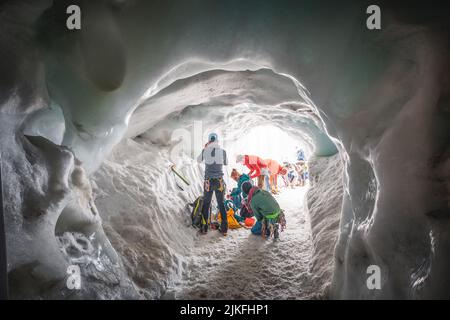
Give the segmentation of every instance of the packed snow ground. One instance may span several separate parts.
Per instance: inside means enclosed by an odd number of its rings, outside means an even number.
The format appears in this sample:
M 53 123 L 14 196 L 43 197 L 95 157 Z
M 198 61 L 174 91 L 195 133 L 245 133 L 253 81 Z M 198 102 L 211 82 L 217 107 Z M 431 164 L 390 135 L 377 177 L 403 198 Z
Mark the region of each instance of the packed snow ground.
M 279 240 L 267 239 L 251 234 L 250 230 L 243 228 L 230 230 L 225 238 L 218 231 L 211 231 L 205 236 L 198 236 L 195 242 L 195 248 L 188 258 L 188 266 L 181 280 L 162 297 L 169 299 L 312 299 L 316 294 L 309 269 L 312 251 L 312 243 L 310 226 L 306 212 L 306 208 L 304 200 L 307 187 L 293 189 L 282 188 L 280 194 L 276 197 L 285 212 L 287 221 L 287 229 L 282 233 Z

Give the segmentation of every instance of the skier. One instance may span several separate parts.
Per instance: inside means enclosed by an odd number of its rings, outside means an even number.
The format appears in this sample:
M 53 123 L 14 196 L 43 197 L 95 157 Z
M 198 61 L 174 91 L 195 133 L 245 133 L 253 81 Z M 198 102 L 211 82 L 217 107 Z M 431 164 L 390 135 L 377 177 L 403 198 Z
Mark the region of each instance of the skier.
M 223 179 L 223 165 L 227 165 L 228 161 L 226 151 L 219 146 L 218 140 L 218 136 L 215 132 L 208 135 L 208 142 L 197 159 L 198 162 L 205 162 L 204 193 L 204 199 L 202 211 L 202 221 L 200 231 L 201 234 L 206 234 L 208 229 L 208 218 L 213 192 L 215 194 L 221 217 L 221 222 L 220 231 L 225 237 L 227 234 L 228 227 L 227 220 L 227 215 L 224 204 L 224 196 L 226 189 L 226 185 Z

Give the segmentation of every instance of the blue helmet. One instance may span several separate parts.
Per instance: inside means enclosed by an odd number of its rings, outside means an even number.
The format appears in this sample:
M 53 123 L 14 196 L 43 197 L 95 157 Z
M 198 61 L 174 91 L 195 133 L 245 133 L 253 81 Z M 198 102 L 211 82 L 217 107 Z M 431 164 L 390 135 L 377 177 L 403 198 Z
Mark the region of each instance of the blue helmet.
M 210 133 L 208 137 L 208 142 L 213 142 L 218 140 L 218 135 L 215 133 Z

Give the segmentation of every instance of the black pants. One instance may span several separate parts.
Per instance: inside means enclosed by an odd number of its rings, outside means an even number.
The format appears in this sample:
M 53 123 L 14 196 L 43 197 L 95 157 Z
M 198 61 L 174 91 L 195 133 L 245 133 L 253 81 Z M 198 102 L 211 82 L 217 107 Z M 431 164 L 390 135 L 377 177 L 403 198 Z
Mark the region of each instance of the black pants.
M 221 216 L 221 226 L 220 228 L 222 232 L 226 232 L 228 228 L 227 215 L 224 204 L 224 195 L 226 188 L 224 181 L 220 178 L 216 179 L 209 179 L 205 180 L 204 189 L 204 199 L 202 211 L 203 221 L 207 223 L 202 223 L 202 229 L 207 231 L 207 224 L 209 212 L 210 207 L 213 193 L 215 193 L 216 198 Z

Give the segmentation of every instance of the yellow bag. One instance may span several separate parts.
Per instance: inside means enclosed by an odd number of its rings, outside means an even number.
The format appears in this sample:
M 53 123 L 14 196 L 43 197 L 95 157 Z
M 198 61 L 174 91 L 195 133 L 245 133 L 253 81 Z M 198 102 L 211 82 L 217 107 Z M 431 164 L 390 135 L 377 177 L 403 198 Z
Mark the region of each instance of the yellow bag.
M 227 212 L 227 216 L 228 228 L 231 229 L 236 229 L 241 227 L 241 226 L 235 218 L 234 215 L 234 211 L 231 207 Z M 220 224 L 221 222 L 221 216 L 219 212 L 218 216 L 218 220 Z

